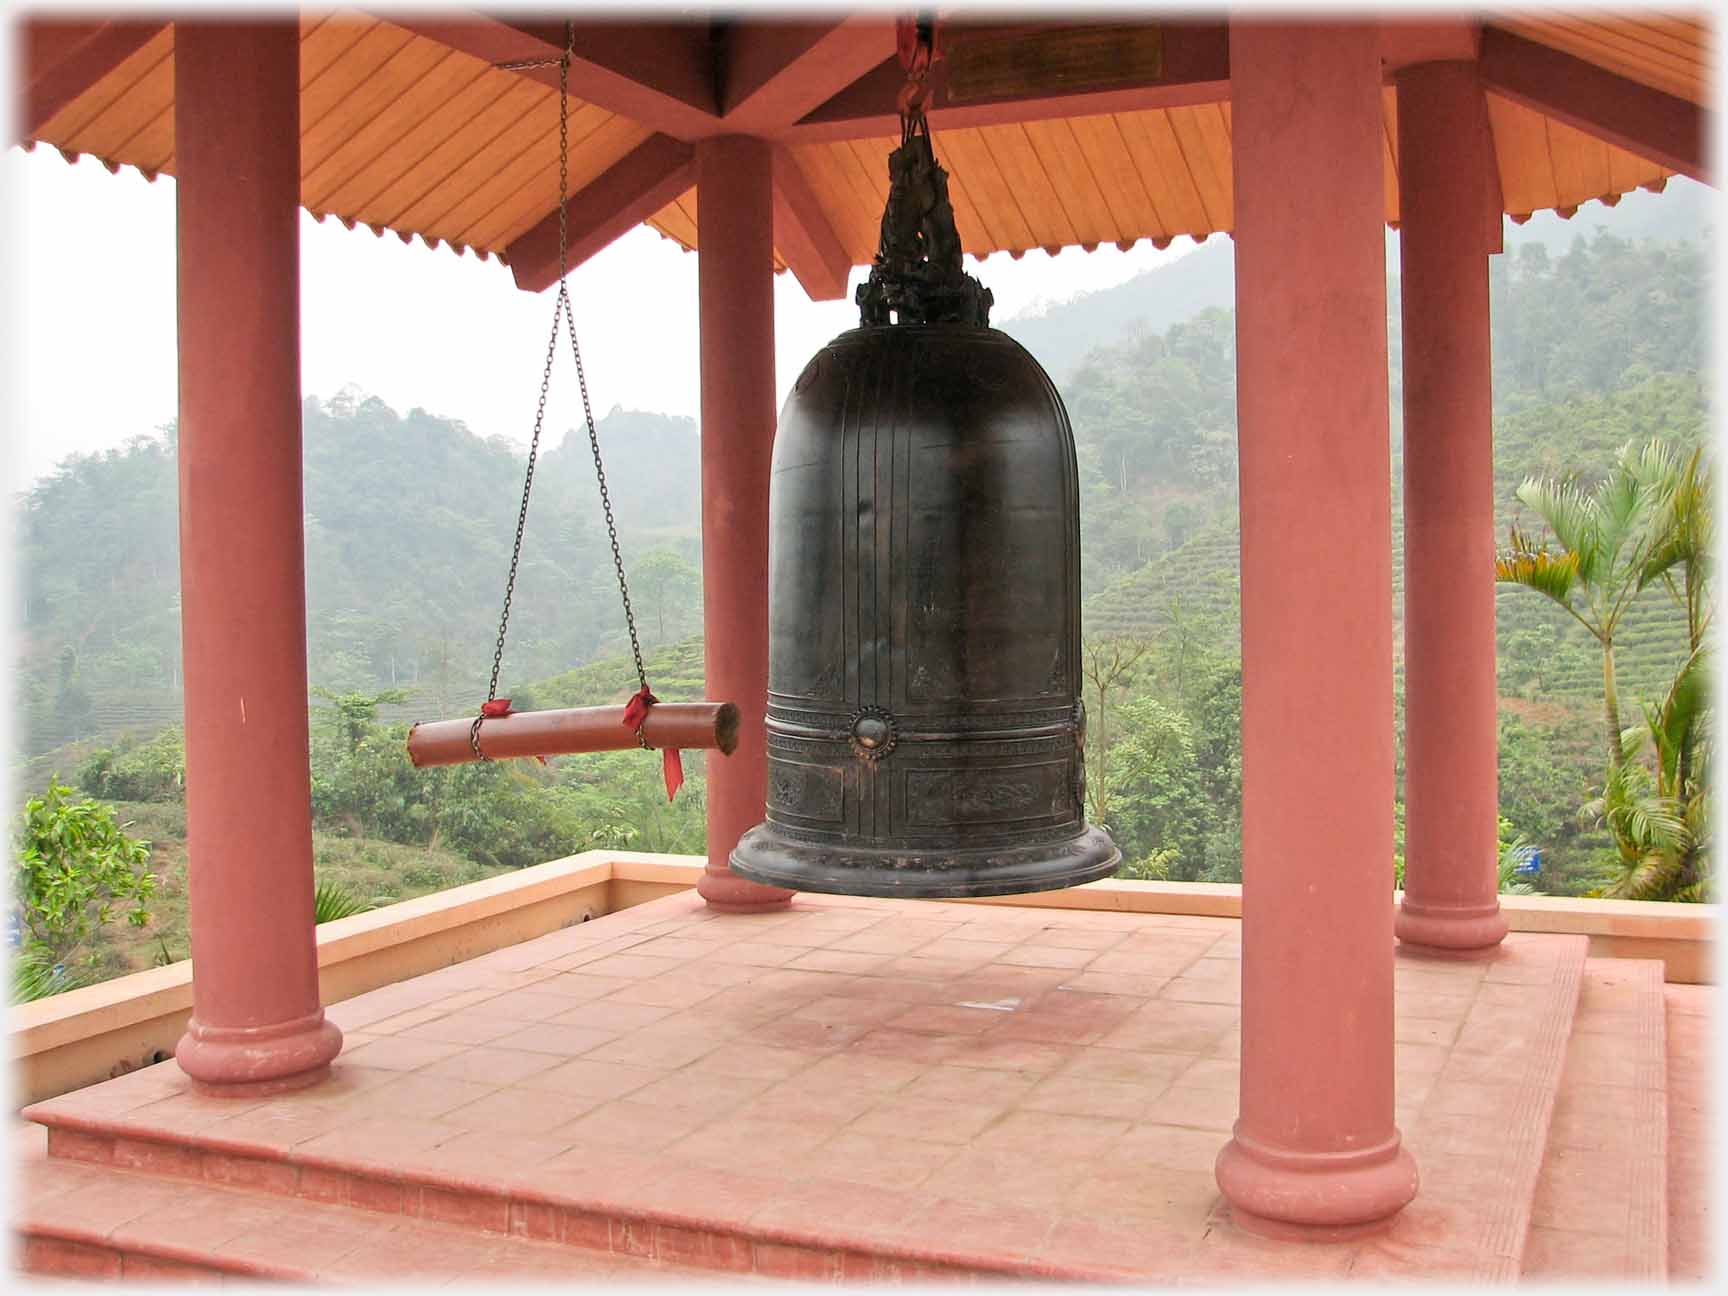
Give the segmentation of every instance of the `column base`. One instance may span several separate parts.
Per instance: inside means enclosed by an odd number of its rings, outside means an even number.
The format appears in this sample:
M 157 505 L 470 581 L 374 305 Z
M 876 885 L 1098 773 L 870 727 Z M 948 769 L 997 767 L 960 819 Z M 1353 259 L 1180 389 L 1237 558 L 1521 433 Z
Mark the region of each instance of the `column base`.
M 259 1027 L 221 1027 L 204 1024 L 193 1018 L 176 1048 L 176 1061 L 200 1093 L 225 1097 L 260 1097 L 313 1085 L 326 1077 L 342 1045 L 342 1033 L 319 1009 L 303 1017 Z
M 1243 1135 L 1239 1129 L 1220 1152 L 1215 1165 L 1215 1178 L 1231 1209 L 1231 1220 L 1247 1232 L 1282 1240 L 1337 1241 L 1369 1235 L 1388 1228 L 1400 1212 L 1415 1196 L 1419 1185 L 1416 1164 L 1397 1133 L 1378 1147 L 1345 1154 L 1306 1154 L 1275 1149 Z
M 770 912 L 788 907 L 795 892 L 787 889 L 760 884 L 735 875 L 723 864 L 717 868 L 711 862 L 698 881 L 697 890 L 710 907 L 720 912 L 739 913 Z
M 1400 903 L 1395 918 L 1395 935 L 1399 942 L 1413 950 L 1437 956 L 1466 959 L 1491 956 L 1507 934 L 1510 925 L 1497 899 L 1485 905 L 1448 906 L 1414 903 L 1406 896 Z

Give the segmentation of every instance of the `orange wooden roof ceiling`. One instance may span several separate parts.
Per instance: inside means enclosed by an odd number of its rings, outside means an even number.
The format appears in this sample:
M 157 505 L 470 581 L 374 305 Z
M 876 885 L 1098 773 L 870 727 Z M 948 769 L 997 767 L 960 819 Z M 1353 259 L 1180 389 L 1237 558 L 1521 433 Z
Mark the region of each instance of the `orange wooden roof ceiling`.
M 311 214 L 497 256 L 555 210 L 557 189 L 557 89 L 393 23 L 351 11 L 302 19 L 302 202 Z M 1200 238 L 1232 229 L 1230 104 L 1206 103 L 934 130 L 937 151 L 948 170 L 965 250 L 974 254 L 1167 240 L 1183 234 Z M 1550 208 L 1569 216 L 1580 204 L 1662 184 L 1674 171 L 1492 91 L 1487 98 L 1505 208 L 1515 218 Z M 158 32 L 40 124 L 29 139 L 154 175 L 173 172 L 173 28 Z M 1544 13 L 1495 23 L 1499 29 L 1692 104 L 1706 105 L 1710 32 L 1700 19 L 1646 14 L 1628 17 Z M 867 264 L 875 252 L 893 136 L 784 141 L 847 259 Z M 575 193 L 656 134 L 640 122 L 572 96 L 570 182 Z M 689 249 L 699 241 L 694 186 L 652 212 L 647 223 Z M 1395 93 L 1386 89 L 1386 219 L 1397 221 Z

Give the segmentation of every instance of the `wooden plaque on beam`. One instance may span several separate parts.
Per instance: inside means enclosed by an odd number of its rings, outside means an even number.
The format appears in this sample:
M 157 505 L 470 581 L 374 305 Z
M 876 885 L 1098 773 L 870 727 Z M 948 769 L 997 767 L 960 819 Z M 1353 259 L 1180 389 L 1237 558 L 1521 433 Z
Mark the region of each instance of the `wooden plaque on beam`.
M 979 35 L 956 39 L 944 56 L 947 66 L 946 101 L 954 104 L 1046 93 L 1099 91 L 1156 81 L 1163 74 L 1163 39 L 1160 27 L 1142 24 L 1081 27 L 1006 34 Z

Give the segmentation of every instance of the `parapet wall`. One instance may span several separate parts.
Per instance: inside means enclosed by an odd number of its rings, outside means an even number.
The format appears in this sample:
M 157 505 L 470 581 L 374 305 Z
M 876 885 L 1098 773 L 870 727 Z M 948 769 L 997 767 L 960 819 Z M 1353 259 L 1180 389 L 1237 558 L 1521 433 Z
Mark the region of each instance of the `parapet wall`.
M 591 851 L 321 925 L 316 932 L 323 1002 L 333 1003 L 693 886 L 702 873 L 701 857 Z M 10 1030 L 15 1061 L 15 1104 L 20 1106 L 91 1084 L 170 1056 L 192 1011 L 191 962 L 181 961 L 11 1008 Z M 1659 959 L 1669 983 L 1713 983 L 1712 945 L 1717 906 L 1505 895 L 1501 901 L 1513 930 L 1588 935 L 1591 956 Z M 1108 879 L 1067 890 L 975 900 L 968 903 L 1241 917 L 1241 886 L 1229 884 L 1142 882 Z

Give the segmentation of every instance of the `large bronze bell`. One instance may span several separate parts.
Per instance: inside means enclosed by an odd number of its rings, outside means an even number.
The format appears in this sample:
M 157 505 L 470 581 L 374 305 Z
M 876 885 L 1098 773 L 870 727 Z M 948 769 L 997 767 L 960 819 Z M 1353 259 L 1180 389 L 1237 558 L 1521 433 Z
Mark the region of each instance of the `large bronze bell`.
M 1121 857 L 1106 833 L 1084 822 L 1084 707 L 1080 697 L 1079 524 L 1075 449 L 1067 415 L 1049 378 L 1030 353 L 987 323 L 990 294 L 964 272 L 943 174 L 923 133 L 910 130 L 891 160 L 892 192 L 871 280 L 858 290 L 864 326 L 838 336 L 806 365 L 782 411 L 774 450 L 770 511 L 768 758 L 766 820 L 743 835 L 730 859 L 741 877 L 804 891 L 899 897 L 981 896 L 1063 888 L 1112 874 Z

